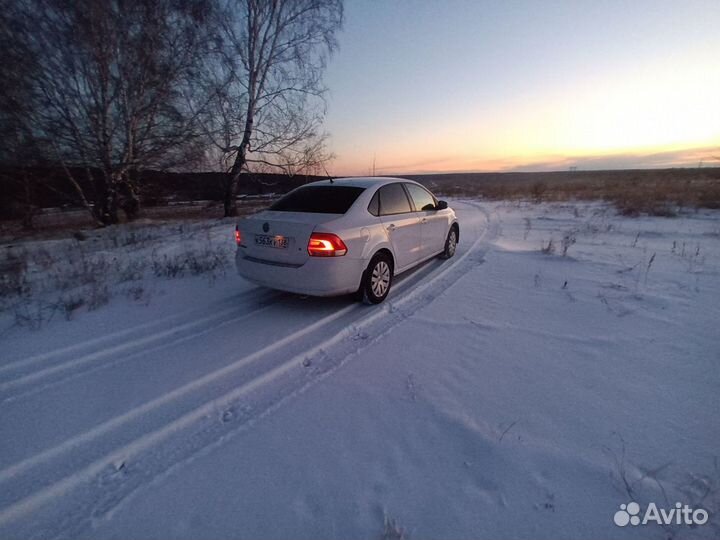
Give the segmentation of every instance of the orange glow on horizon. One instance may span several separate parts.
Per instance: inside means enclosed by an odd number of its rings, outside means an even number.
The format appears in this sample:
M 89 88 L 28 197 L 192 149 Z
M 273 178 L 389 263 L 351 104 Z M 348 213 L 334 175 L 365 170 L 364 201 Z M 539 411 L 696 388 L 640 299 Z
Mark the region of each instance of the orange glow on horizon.
M 367 129 L 364 133 L 351 130 L 344 140 L 333 142 L 337 158 L 327 170 L 339 175 L 371 175 L 374 161 L 376 175 L 527 170 L 566 170 L 570 167 L 595 169 L 610 168 L 651 168 L 703 166 L 720 166 L 720 70 L 714 68 L 717 60 L 705 50 L 687 63 L 670 67 L 663 62 L 638 66 L 630 65 L 578 79 L 561 80 L 522 94 L 505 97 L 497 106 L 489 107 L 480 101 L 454 109 L 431 108 L 428 114 L 390 118 L 378 129 Z
M 388 176 L 406 174 L 431 174 L 477 172 L 492 172 L 566 170 L 571 167 L 581 170 L 640 168 L 704 167 L 720 167 L 720 138 L 704 144 L 688 146 L 676 145 L 633 149 L 629 151 L 610 151 L 584 154 L 580 153 L 529 154 L 504 157 L 480 157 L 455 155 L 430 157 L 422 161 L 414 161 L 411 156 L 389 156 L 377 155 L 375 159 L 375 175 L 380 176 Z M 331 174 L 343 176 L 359 176 L 372 175 L 372 163 L 342 163 L 339 159 L 328 168 Z

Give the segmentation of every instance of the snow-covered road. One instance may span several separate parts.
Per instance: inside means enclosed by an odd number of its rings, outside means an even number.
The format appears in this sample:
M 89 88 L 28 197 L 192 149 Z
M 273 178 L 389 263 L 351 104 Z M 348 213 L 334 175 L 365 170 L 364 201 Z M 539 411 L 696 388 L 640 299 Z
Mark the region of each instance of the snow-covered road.
M 528 208 L 455 202 L 462 223 L 461 244 L 454 260 L 432 261 L 398 280 L 386 304 L 371 308 L 343 298 L 313 299 L 258 289 L 231 275 L 210 287 L 195 278 L 169 284 L 164 299 L 147 306 L 113 305 L 71 323 L 59 322 L 37 332 L 17 331 L 4 337 L 0 377 L 0 536 L 4 538 L 240 538 L 388 537 L 402 529 L 411 537 L 656 537 L 664 532 L 660 527 L 631 530 L 616 528 L 611 516 L 631 495 L 641 502 L 683 496 L 697 504 L 706 486 L 705 507 L 717 506 L 720 490 L 712 459 L 718 455 L 719 368 L 720 254 L 716 214 L 671 220 L 616 218 L 596 205 Z M 716 535 L 717 517 L 704 528 L 677 530 L 675 535 Z M 552 237 L 557 254 L 540 253 Z

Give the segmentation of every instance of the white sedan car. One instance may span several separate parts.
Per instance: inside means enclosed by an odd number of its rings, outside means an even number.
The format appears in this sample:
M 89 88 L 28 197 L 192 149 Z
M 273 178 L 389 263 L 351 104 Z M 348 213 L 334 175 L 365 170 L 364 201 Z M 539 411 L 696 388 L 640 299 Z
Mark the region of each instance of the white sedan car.
M 396 178 L 369 177 L 319 181 L 299 187 L 285 195 L 266 210 L 238 221 L 235 236 L 237 245 L 236 264 L 239 275 L 254 283 L 274 289 L 316 296 L 330 296 L 356 292 L 366 303 L 380 303 L 387 297 L 393 277 L 435 256 L 453 257 L 459 237 L 459 225 L 454 211 L 417 182 Z

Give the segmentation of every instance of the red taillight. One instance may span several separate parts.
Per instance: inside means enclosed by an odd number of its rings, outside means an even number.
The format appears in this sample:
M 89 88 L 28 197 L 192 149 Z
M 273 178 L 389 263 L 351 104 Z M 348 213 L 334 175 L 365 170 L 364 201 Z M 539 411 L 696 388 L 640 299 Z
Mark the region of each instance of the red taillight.
M 242 236 L 237 226 L 236 225 L 235 233 L 235 237 L 236 245 L 240 246 L 241 244 L 242 246 Z
M 338 256 L 344 256 L 347 252 L 347 247 L 341 239 L 337 235 L 328 233 L 312 233 L 308 243 L 307 249 L 310 256 L 323 256 L 327 257 Z

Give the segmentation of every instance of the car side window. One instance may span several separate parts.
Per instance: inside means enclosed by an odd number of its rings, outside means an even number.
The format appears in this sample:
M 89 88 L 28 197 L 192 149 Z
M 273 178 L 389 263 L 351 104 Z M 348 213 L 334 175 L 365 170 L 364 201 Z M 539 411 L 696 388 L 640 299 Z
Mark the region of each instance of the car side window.
M 376 217 L 380 215 L 379 206 L 379 189 L 373 196 L 368 206 L 368 212 Z
M 395 183 L 384 186 L 379 189 L 379 203 L 380 215 L 391 215 L 412 212 L 410 202 L 401 183 Z
M 417 211 L 425 211 L 434 210 L 437 204 L 437 201 L 432 194 L 422 187 L 416 184 L 407 183 L 405 185 L 413 201 Z

